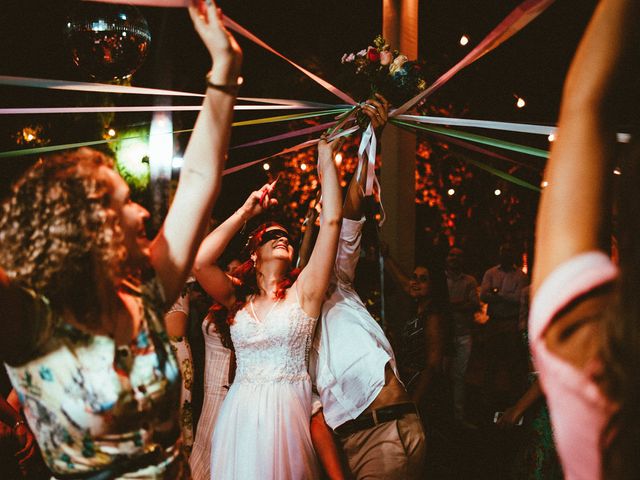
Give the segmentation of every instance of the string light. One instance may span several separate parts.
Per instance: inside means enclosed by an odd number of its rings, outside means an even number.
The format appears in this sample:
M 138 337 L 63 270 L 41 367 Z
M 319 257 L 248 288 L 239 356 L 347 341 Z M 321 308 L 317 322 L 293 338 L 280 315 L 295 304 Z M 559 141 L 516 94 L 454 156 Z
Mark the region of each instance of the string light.
M 300 169 L 304 171 L 306 171 L 307 167 L 308 166 L 304 163 L 301 163 L 300 165 Z
M 550 142 L 554 142 L 556 138 L 555 134 L 553 133 L 551 133 L 548 137 L 548 141 Z
M 264 163 L 263 165 L 263 169 L 266 171 L 267 171 L 271 168 L 270 167 L 269 163 Z
M 613 171 L 614 174 L 617 175 L 621 175 L 622 172 L 621 171 L 619 167 L 615 167 Z
M 340 165 L 342 163 L 343 157 L 342 153 L 337 153 L 335 156 L 335 161 L 336 165 Z
M 502 193 L 500 189 L 495 189 L 494 191 L 494 195 L 497 196 L 501 195 L 501 193 Z
M 462 35 L 459 41 L 460 45 L 462 46 L 466 46 L 469 42 L 469 37 L 466 35 Z
M 541 188 L 546 188 L 548 185 L 548 181 L 545 180 L 541 182 Z
M 117 134 L 116 133 L 115 129 L 111 128 L 109 128 L 107 132 L 107 133 L 109 137 L 113 137 Z
M 526 104 L 525 100 L 521 97 L 516 97 L 517 99 L 516 104 L 517 108 L 523 108 Z
M 447 190 L 447 194 L 450 196 L 453 196 L 455 194 L 455 190 L 452 188 L 451 188 Z

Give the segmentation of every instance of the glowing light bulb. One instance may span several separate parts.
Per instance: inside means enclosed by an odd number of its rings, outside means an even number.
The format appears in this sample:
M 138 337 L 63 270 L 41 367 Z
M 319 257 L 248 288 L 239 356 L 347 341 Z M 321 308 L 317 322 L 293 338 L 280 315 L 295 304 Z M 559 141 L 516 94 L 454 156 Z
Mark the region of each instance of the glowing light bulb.
M 306 171 L 307 167 L 308 166 L 304 163 L 301 163 L 300 168 L 301 170 Z
M 28 133 L 26 136 L 27 143 L 28 142 L 34 141 L 35 137 L 32 133 Z
M 494 191 L 494 195 L 497 196 L 501 195 L 501 193 L 502 193 L 500 189 L 495 189 Z
M 542 181 L 541 184 L 541 188 L 546 188 L 548 185 L 548 181 L 544 180 L 546 181 Z
M 553 133 L 551 133 L 548 137 L 548 141 L 550 142 L 554 142 L 556 138 L 555 134 Z
M 264 163 L 263 165 L 263 169 L 266 171 L 267 171 L 271 168 L 270 167 L 269 163 Z
M 447 190 L 447 194 L 450 196 L 453 196 L 455 194 L 455 190 L 452 188 L 451 188 Z
M 613 171 L 614 174 L 617 175 L 621 175 L 622 172 L 621 171 L 619 167 L 615 167 Z
M 459 41 L 460 45 L 462 46 L 466 46 L 469 42 L 469 37 L 466 35 L 462 35 Z
M 108 129 L 107 133 L 110 137 L 114 137 L 116 134 L 116 133 L 115 129 L 111 128 L 109 129 Z
M 343 157 L 342 153 L 337 153 L 335 156 L 335 161 L 336 165 L 340 165 L 342 163 Z
M 525 100 L 523 98 L 519 97 L 517 97 L 517 99 L 516 104 L 517 108 L 523 108 L 526 104 Z

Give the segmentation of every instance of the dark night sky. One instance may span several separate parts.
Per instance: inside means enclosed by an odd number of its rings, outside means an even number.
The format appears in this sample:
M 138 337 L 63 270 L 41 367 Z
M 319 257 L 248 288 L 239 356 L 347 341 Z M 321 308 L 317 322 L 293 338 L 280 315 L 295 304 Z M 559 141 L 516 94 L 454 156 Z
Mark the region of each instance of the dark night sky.
M 555 123 L 563 78 L 576 45 L 596 2 L 592 0 L 559 0 L 515 37 L 456 76 L 433 97 L 435 101 L 467 109 L 465 116 L 470 118 L 537 123 Z M 364 48 L 381 29 L 381 2 L 368 0 L 334 1 L 291 0 L 261 1 L 220 1 L 225 13 L 290 58 L 344 88 L 349 88 L 341 80 L 339 60 L 342 54 Z M 33 0 L 29 1 L 5 0 L 0 25 L 0 68 L 2 74 L 76 80 L 86 80 L 72 63 L 62 33 L 65 17 L 76 3 L 68 0 Z M 513 0 L 420 0 L 420 56 L 426 61 L 428 72 L 435 77 L 457 62 L 520 2 Z M 150 26 L 153 38 L 149 57 L 132 81 L 134 85 L 203 92 L 204 74 L 209 67 L 206 53 L 192 29 L 186 12 L 179 9 L 142 8 Z M 281 97 L 330 102 L 337 102 L 330 94 L 280 59 L 241 38 L 240 42 L 245 52 L 243 96 Z M 0 86 L 0 103 L 4 106 L 39 106 L 94 105 L 100 102 L 100 95 L 41 91 Z M 88 119 L 51 116 L 45 120 L 50 124 L 65 125 L 66 141 L 83 141 L 97 138 L 87 130 Z M 15 116 L 0 119 L 0 149 L 16 148 L 10 136 L 27 122 L 41 120 Z M 269 127 L 245 127 L 234 131 L 234 142 L 255 139 L 287 129 L 285 124 Z M 285 146 L 276 144 L 269 147 L 249 149 L 231 155 L 230 164 L 241 163 L 279 150 Z M 546 138 L 485 131 L 488 135 L 546 148 Z M 5 181 L 23 166 L 24 160 L 1 159 L 0 175 Z M 177 114 L 174 119 L 176 128 L 191 128 L 195 116 L 191 114 Z M 122 114 L 114 122 L 120 125 L 149 121 L 145 116 Z M 150 104 L 153 98 L 115 98 L 115 104 Z M 518 111 L 514 105 L 514 93 L 527 99 L 527 107 Z M 471 36 L 471 43 L 463 49 L 457 42 L 463 33 Z M 522 157 L 526 161 L 541 165 L 540 160 Z M 176 97 L 175 104 L 190 103 Z M 250 114 L 239 114 L 238 119 L 248 118 Z M 634 121 L 630 114 L 624 121 Z

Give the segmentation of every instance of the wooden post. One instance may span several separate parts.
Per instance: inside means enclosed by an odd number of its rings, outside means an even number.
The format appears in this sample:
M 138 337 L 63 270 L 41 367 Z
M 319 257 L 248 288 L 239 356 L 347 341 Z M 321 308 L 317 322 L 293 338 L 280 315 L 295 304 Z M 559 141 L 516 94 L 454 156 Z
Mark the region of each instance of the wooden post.
M 383 137 L 381 181 L 383 202 L 387 218 L 382 230 L 382 237 L 389 245 L 391 254 L 405 271 L 413 271 L 415 256 L 415 180 L 416 136 L 389 124 L 385 130 Z M 397 49 L 411 60 L 418 57 L 418 0 L 383 0 L 383 35 L 393 50 Z

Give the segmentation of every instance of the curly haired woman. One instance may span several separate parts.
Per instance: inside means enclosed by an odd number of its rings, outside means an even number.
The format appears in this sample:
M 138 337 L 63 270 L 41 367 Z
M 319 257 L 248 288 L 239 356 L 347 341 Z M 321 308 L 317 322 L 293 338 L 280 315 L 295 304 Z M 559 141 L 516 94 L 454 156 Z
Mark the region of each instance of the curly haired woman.
M 182 454 L 177 414 L 180 389 L 179 371 L 171 351 L 162 321 L 163 310 L 175 300 L 185 281 L 218 191 L 228 142 L 242 53 L 231 35 L 224 28 L 214 5 L 190 7 L 192 21 L 211 55 L 213 65 L 204 104 L 188 146 L 179 186 L 172 206 L 157 237 L 151 242 L 145 235 L 145 220 L 150 216 L 143 207 L 131 201 L 127 184 L 113 169 L 113 161 L 101 153 L 86 149 L 43 158 L 18 181 L 0 216 L 0 302 L 4 308 L 0 326 L 0 361 L 4 361 L 29 423 L 49 468 L 57 478 L 189 478 L 189 470 Z

